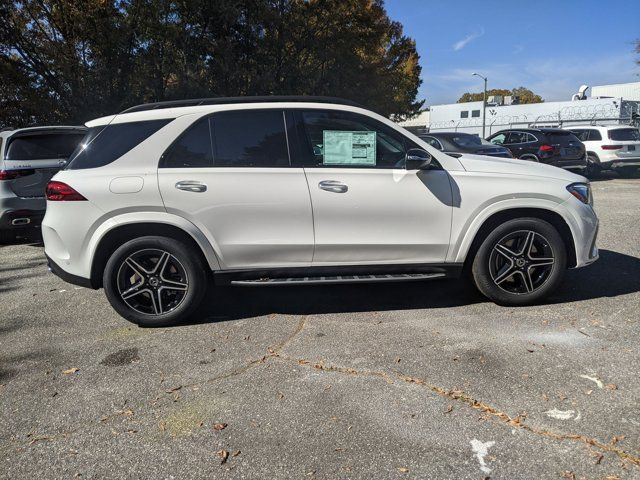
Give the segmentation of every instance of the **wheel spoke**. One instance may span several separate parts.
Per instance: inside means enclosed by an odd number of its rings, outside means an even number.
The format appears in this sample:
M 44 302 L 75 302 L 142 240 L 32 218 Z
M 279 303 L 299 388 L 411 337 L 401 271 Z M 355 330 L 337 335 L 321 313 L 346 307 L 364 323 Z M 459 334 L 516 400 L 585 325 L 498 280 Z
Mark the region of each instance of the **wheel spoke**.
M 171 280 L 161 279 L 163 280 L 163 284 L 161 288 L 167 290 L 186 291 L 188 287 L 188 284 Z
M 511 250 L 507 247 L 503 245 L 499 244 L 497 244 L 494 248 L 495 251 L 500 254 L 506 258 L 510 261 L 516 256 L 516 253 Z
M 129 256 L 129 257 L 126 258 L 125 262 L 138 276 L 143 277 L 142 272 L 149 274 L 150 273 L 152 273 L 143 267 Z
M 164 251 L 161 255 L 157 263 L 154 268 L 150 273 L 152 274 L 156 274 L 162 277 L 162 274 L 165 269 L 168 262 L 170 258 L 170 254 L 168 252 Z
M 510 263 L 504 271 L 498 273 L 498 274 L 494 280 L 495 284 L 498 285 L 512 276 L 516 271 L 514 267 L 513 262 Z
M 149 289 L 144 289 L 140 287 L 142 287 L 142 283 L 133 286 L 121 294 L 121 299 L 125 300 L 129 299 L 143 293 L 148 292 L 146 293 L 151 293 Z
M 149 291 L 154 312 L 155 315 L 158 315 L 162 313 L 162 305 L 160 296 L 160 292 L 158 290 L 157 292 Z
M 530 275 L 529 270 L 525 271 L 517 271 L 517 272 L 520 276 L 522 278 L 523 284 L 525 288 L 527 293 L 531 293 L 534 289 L 533 282 Z
M 532 231 L 528 231 L 522 248 L 518 255 L 526 255 L 530 257 L 531 255 L 531 248 L 532 248 L 535 237 L 535 233 Z
M 533 267 L 548 265 L 553 265 L 555 261 L 553 257 L 547 258 L 543 258 L 529 257 L 530 268 Z

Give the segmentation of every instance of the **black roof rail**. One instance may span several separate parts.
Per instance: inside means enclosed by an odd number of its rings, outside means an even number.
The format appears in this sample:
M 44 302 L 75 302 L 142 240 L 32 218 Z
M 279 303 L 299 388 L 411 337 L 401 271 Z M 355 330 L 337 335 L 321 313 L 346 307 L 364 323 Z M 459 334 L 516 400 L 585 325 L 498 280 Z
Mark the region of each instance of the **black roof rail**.
M 253 96 L 231 97 L 221 97 L 179 100 L 166 101 L 143 104 L 131 107 L 121 112 L 120 114 L 160 109 L 186 107 L 191 106 L 231 104 L 254 103 L 285 102 L 299 102 L 328 103 L 346 105 L 364 108 L 362 105 L 352 101 L 335 97 L 315 96 L 295 96 Z

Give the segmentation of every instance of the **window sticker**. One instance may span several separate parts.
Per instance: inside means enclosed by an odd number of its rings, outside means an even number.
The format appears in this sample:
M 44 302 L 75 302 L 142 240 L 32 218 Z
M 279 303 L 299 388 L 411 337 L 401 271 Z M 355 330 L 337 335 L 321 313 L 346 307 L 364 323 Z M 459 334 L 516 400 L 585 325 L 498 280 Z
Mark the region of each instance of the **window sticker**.
M 376 131 L 339 131 L 323 130 L 323 165 L 376 165 Z

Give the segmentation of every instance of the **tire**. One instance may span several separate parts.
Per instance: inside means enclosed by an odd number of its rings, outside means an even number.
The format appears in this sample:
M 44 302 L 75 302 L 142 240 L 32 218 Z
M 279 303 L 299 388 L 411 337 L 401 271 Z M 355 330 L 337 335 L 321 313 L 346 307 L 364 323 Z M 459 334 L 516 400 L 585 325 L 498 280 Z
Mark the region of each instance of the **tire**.
M 539 162 L 539 158 L 535 155 L 531 154 L 525 154 L 518 158 L 526 161 Z
M 0 244 L 8 244 L 12 242 L 16 239 L 15 233 L 11 230 L 0 230 Z
M 528 305 L 537 302 L 556 289 L 563 279 L 567 261 L 566 247 L 562 238 L 556 229 L 549 223 L 539 218 L 521 218 L 507 221 L 496 228 L 485 238 L 475 256 L 472 266 L 472 274 L 475 285 L 482 294 L 499 305 L 512 306 Z
M 116 312 L 129 321 L 145 327 L 160 327 L 174 325 L 186 320 L 198 308 L 207 290 L 207 273 L 204 267 L 205 263 L 197 251 L 176 239 L 157 236 L 147 236 L 128 241 L 117 249 L 108 260 L 103 275 L 103 284 L 107 298 Z
M 589 178 L 597 178 L 601 174 L 602 168 L 600 164 L 600 161 L 598 157 L 595 153 L 589 152 L 587 154 L 587 161 L 586 176 Z

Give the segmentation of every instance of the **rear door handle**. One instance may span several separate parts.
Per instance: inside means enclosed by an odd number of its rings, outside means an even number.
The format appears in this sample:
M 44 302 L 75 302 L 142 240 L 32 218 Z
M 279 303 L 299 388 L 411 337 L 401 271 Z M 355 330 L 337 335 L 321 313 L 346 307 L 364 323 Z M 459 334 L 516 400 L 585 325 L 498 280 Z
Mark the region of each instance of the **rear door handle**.
M 338 181 L 327 180 L 319 182 L 318 187 L 323 190 L 335 193 L 344 193 L 348 191 L 348 186 Z
M 194 181 L 188 181 L 180 181 L 175 184 L 175 188 L 183 191 L 199 193 L 204 192 L 207 190 L 206 184 L 200 182 Z

